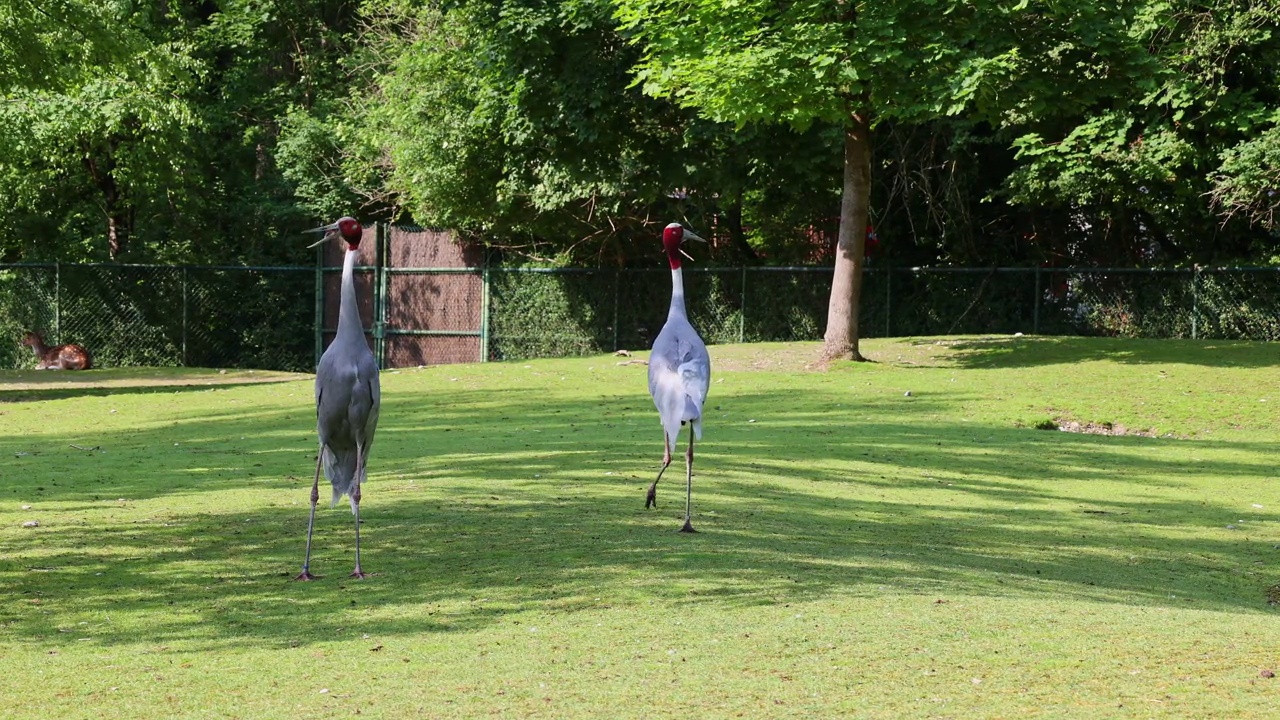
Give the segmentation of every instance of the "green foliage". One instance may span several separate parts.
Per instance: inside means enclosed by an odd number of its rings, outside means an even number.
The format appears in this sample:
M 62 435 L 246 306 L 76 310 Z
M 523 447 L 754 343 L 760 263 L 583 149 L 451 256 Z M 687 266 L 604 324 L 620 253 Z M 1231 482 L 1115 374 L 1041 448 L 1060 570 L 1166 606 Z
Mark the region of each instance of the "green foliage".
M 1161 2 L 1139 4 L 1123 47 L 1142 49 L 1142 54 L 1110 52 L 1097 71 L 1108 91 L 1076 98 L 1076 104 L 1042 116 L 1013 142 L 1019 166 L 1009 178 L 1013 201 L 1031 205 L 1071 207 L 1094 228 L 1105 228 L 1110 243 L 1157 243 L 1165 256 L 1208 261 L 1254 253 L 1247 222 L 1271 225 L 1276 164 L 1272 148 L 1280 86 L 1273 68 L 1280 59 L 1280 36 L 1275 31 L 1280 11 L 1273 3 L 1221 2 L 1210 8 L 1194 2 Z M 1151 260 L 1139 250 L 1131 260 Z
M 505 272 L 491 271 L 490 339 L 489 358 L 495 360 L 588 355 L 615 349 L 616 337 L 615 321 L 617 309 L 617 273 L 606 271 L 587 273 L 565 273 Z
M 645 92 L 694 107 L 713 119 L 737 123 L 784 122 L 803 127 L 818 120 L 844 125 L 851 110 L 869 111 L 876 120 L 927 122 L 943 116 L 974 112 L 991 118 L 1036 112 L 1050 85 L 1060 93 L 1064 79 L 1081 83 L 1097 64 L 1091 56 L 1114 40 L 1126 13 L 1087 2 L 960 2 L 953 0 L 866 3 L 806 1 L 781 5 L 768 1 L 668 3 L 657 0 L 616 0 L 617 16 L 631 39 L 646 48 L 635 74 Z
M 39 217 L 57 198 L 87 193 L 96 198 L 107 225 L 120 233 L 110 251 L 113 255 L 123 247 L 136 203 L 135 188 L 176 184 L 185 169 L 180 159 L 190 153 L 189 138 L 197 121 L 188 97 L 194 86 L 192 48 L 180 42 L 152 43 L 147 35 L 160 32 L 146 13 L 132 10 L 125 4 L 111 4 L 90 10 L 84 2 L 55 2 L 56 16 L 35 12 L 27 21 L 37 26 L 30 29 L 46 52 L 74 37 L 66 53 L 57 59 L 57 76 L 37 75 L 31 80 L 0 78 L 0 143 L 9 150 L 0 159 L 0 195 L 10 198 L 19 221 L 25 213 Z M 110 36 L 101 29 L 108 22 L 112 28 Z
M 0 160 L 0 195 L 12 200 L 14 231 L 0 245 L 0 256 L 9 259 L 114 259 L 178 261 L 283 258 L 297 255 L 275 240 L 283 232 L 309 223 L 271 159 L 278 127 L 288 108 L 334 82 L 332 47 L 321 43 L 352 17 L 345 4 L 320 0 L 234 0 L 218 4 L 176 2 L 150 6 L 63 0 L 38 9 L 21 21 L 33 40 L 8 47 L 11 54 L 31 60 L 56 58 L 57 74 L 29 78 L 0 75 L 0 142 L 9 150 Z M 0 23 L 18 17 L 0 15 Z
M 905 263 L 1212 264 L 1267 261 L 1276 255 L 1280 18 L 1275 2 L 1148 0 L 1132 3 L 1019 1 L 825 2 L 602 0 L 422 3 L 405 0 L 237 0 L 140 3 L 123 0 L 9 0 L 0 5 L 0 184 L 9 230 L 0 240 L 0 260 L 292 263 L 310 260 L 299 243 L 281 241 L 323 217 L 346 214 L 450 226 L 505 251 L 505 258 L 557 265 L 659 265 L 655 227 L 677 218 L 715 239 L 712 262 L 726 265 L 828 261 L 840 192 L 840 137 L 852 109 L 867 111 L 875 129 L 870 209 L 886 251 Z
M 104 0 L 100 2 L 85 2 L 81 0 L 6 0 L 0 7 L 0 88 L 17 87 L 32 90 L 54 90 L 79 83 L 84 69 L 96 65 L 112 65 L 146 49 L 146 44 L 130 21 L 132 3 L 122 0 Z
M 1273 230 L 1277 229 L 1277 214 L 1280 210 L 1280 116 L 1274 126 L 1260 133 L 1254 138 L 1244 140 L 1222 152 L 1222 165 L 1211 175 L 1212 185 L 1211 194 L 1215 207 L 1228 218 L 1239 215 L 1248 221 Z
M 1134 132 L 1134 120 L 1125 112 L 1110 112 L 1093 117 L 1077 126 L 1062 140 L 1051 144 L 1035 134 L 1020 137 L 1013 142 L 1019 157 L 1024 163 L 1011 178 L 1015 190 L 1014 200 L 1033 201 L 1055 200 L 1076 205 L 1115 202 L 1121 198 L 1161 220 L 1170 221 L 1183 211 L 1185 204 L 1195 202 L 1192 188 L 1178 183 L 1178 170 L 1194 161 L 1195 146 L 1169 128 L 1160 128 L 1149 134 Z
M 655 0 L 616 0 L 616 17 L 645 54 L 636 67 L 636 81 L 647 93 L 695 109 L 709 119 L 743 125 L 785 123 L 802 130 L 817 122 L 830 123 L 846 131 L 838 144 L 844 161 L 839 221 L 840 250 L 836 252 L 824 356 L 857 358 L 860 277 L 872 191 L 871 133 L 881 122 L 953 126 L 939 121 L 962 114 L 969 124 L 1035 121 L 1077 100 L 1066 100 L 1045 106 L 1044 99 L 1054 94 L 1098 96 L 1114 83 L 1098 82 L 1097 69 L 1107 65 L 1099 58 L 1134 53 L 1133 43 L 1123 43 L 1127 10 L 1096 7 L 1093 2 L 960 2 L 956 1 L 852 3 L 810 1 L 781 4 L 760 0 L 726 3 L 710 0 L 676 4 Z
M 627 87 L 628 55 L 612 31 L 605 3 L 458 3 L 443 9 L 434 6 L 414 7 L 391 2 L 374 6 L 380 10 L 364 44 L 378 92 L 367 99 L 356 99 L 346 121 L 360 144 L 381 149 L 398 202 L 420 222 L 510 238 L 592 232 L 603 216 L 625 224 L 629 212 L 659 201 L 687 175 L 666 151 L 681 142 L 679 130 L 663 120 L 671 112 Z M 368 155 L 355 158 L 354 165 L 369 164 Z
M 324 218 L 340 217 L 351 214 L 352 208 L 361 206 L 361 193 L 349 180 L 349 171 L 360 164 L 350 161 L 337 127 L 337 118 L 317 116 L 307 111 L 296 109 L 282 119 L 279 142 L 276 149 L 275 160 L 280 166 L 283 177 L 291 183 L 302 204 L 316 216 Z M 380 178 L 374 178 L 375 187 Z
M 289 118 L 282 141 L 286 172 L 312 207 L 333 207 L 357 196 L 386 209 L 388 215 L 461 230 L 476 239 L 507 250 L 509 259 L 531 259 L 541 264 L 638 264 L 658 261 L 655 225 L 681 218 L 706 232 L 720 224 L 731 259 L 747 259 L 793 240 L 791 231 L 760 230 L 749 244 L 746 229 L 766 225 L 772 209 L 802 207 L 795 215 L 812 216 L 817 194 L 810 185 L 781 185 L 780 178 L 831 179 L 812 167 L 817 133 L 742 133 L 641 93 L 629 74 L 640 53 L 619 35 L 608 1 L 584 0 L 570 3 L 515 2 L 501 4 L 465 2 L 437 6 L 383 1 L 366 5 L 369 24 L 349 63 L 360 70 L 358 90 L 346 98 Z M 770 193 L 770 206 L 757 205 L 751 193 Z

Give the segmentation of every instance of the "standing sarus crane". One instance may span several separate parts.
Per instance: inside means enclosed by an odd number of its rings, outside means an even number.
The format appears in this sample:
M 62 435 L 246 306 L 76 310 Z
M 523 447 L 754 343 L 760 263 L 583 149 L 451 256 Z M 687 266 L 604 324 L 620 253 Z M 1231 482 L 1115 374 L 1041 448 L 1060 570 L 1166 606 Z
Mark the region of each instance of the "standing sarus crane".
M 334 506 L 344 494 L 349 496 L 355 523 L 355 566 L 351 576 L 360 579 L 366 577 L 360 562 L 359 509 L 368 456 L 379 416 L 380 390 L 378 365 L 366 341 L 358 311 L 354 285 L 354 269 L 363 232 L 361 225 L 352 217 L 345 217 L 332 224 L 308 232 L 324 232 L 324 238 L 317 245 L 339 236 L 347 245 L 341 279 L 339 319 L 335 337 L 320 359 L 315 380 L 315 393 L 319 450 L 310 499 L 311 503 L 304 563 L 296 580 L 314 580 L 309 571 L 312 534 L 317 503 L 319 498 L 318 483 L 321 467 L 332 485 Z
M 685 521 L 680 532 L 696 532 L 691 523 L 691 503 L 693 448 L 695 438 L 702 439 L 702 408 L 710 383 L 710 359 L 704 343 L 687 319 L 682 278 L 680 247 L 684 240 L 706 241 L 676 223 L 671 223 L 664 228 L 663 241 L 672 275 L 672 294 L 667 320 L 654 342 L 648 368 L 649 389 L 659 414 L 664 436 L 664 454 L 662 467 L 647 492 L 646 508 L 656 507 L 656 485 L 671 462 L 673 445 L 677 443 L 681 425 L 690 424 L 689 444 L 686 453 L 686 498 Z

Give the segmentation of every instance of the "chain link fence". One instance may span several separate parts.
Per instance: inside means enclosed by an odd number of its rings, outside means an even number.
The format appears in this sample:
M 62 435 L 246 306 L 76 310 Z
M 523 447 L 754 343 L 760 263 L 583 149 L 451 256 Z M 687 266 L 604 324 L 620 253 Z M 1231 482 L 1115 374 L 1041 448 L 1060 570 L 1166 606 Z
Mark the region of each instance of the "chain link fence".
M 870 267 L 864 270 L 859 316 L 860 337 L 1025 333 L 1029 334 L 1280 341 L 1280 268 L 1099 269 Z M 670 278 L 667 270 L 492 270 L 488 360 L 570 355 L 649 347 L 665 319 L 670 296 Z M 833 270 L 828 267 L 686 268 L 684 281 L 689 318 L 708 343 L 819 340 L 824 332 Z
M 0 265 L 0 368 L 32 367 L 35 358 L 20 342 L 24 330 L 42 331 L 48 344 L 76 342 L 90 349 L 99 367 L 136 365 L 230 367 L 311 371 L 331 332 L 336 312 L 337 277 L 319 262 L 316 267 L 246 267 L 109 265 Z M 1280 341 L 1280 268 L 1206 268 L 1173 270 L 1012 268 L 869 268 L 864 272 L 859 321 L 861 337 L 1011 333 Z M 665 320 L 670 296 L 670 274 L 664 269 L 538 269 L 491 267 L 390 268 L 364 265 L 358 289 L 370 298 L 362 312 L 384 366 L 576 355 L 648 348 Z M 688 316 L 708 343 L 819 340 L 825 326 L 832 269 L 811 267 L 685 268 Z
M 313 268 L 268 268 L 88 264 L 0 265 L 0 368 L 34 367 L 34 354 L 20 343 L 25 330 L 40 332 L 48 345 L 75 342 L 89 349 L 98 367 L 129 366 L 168 366 L 235 367 L 305 371 L 315 368 L 312 333 L 315 323 L 316 272 Z

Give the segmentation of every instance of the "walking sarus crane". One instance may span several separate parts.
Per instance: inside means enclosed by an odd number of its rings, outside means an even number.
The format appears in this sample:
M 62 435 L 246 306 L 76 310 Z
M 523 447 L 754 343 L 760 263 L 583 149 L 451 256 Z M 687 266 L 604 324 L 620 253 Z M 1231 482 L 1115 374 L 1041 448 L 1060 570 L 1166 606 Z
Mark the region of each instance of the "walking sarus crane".
M 310 496 L 311 506 L 307 532 L 306 553 L 302 569 L 296 580 L 313 580 L 309 567 L 312 536 L 317 503 L 319 498 L 318 482 L 321 468 L 332 485 L 332 504 L 336 505 L 344 494 L 349 497 L 355 521 L 355 567 L 350 577 L 361 579 L 366 577 L 360 562 L 360 524 L 359 509 L 368 456 L 379 416 L 380 390 L 378 365 L 366 341 L 358 311 L 354 285 L 354 269 L 363 232 L 359 223 L 351 217 L 345 217 L 332 224 L 308 232 L 324 232 L 324 238 L 317 245 L 339 236 L 347 245 L 341 278 L 339 318 L 335 337 L 320 359 L 315 380 L 315 393 L 319 447 L 315 476 Z
M 688 321 L 685 307 L 681 263 L 681 245 L 685 240 L 706 241 L 677 223 L 671 223 L 664 228 L 663 241 L 672 275 L 672 295 L 667 320 L 654 342 L 648 365 L 649 389 L 660 417 L 664 435 L 664 454 L 662 467 L 647 492 L 645 509 L 656 506 L 656 486 L 672 459 L 671 448 L 678 440 L 681 426 L 687 423 L 690 427 L 689 445 L 685 454 L 686 466 L 686 498 L 685 521 L 680 532 L 696 532 L 691 523 L 691 494 L 694 439 L 702 436 L 702 408 L 710 383 L 710 360 L 705 344 Z

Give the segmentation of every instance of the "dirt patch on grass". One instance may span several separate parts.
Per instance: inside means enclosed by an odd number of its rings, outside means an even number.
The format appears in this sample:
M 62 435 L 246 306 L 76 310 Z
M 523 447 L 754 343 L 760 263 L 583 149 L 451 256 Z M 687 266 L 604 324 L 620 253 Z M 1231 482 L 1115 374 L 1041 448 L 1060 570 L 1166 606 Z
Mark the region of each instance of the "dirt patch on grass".
M 1036 425 L 1036 429 L 1051 430 L 1084 434 L 1116 436 L 1126 436 L 1159 437 L 1158 433 L 1150 429 L 1129 428 L 1121 424 L 1116 424 L 1109 422 L 1081 422 L 1073 420 L 1059 419 L 1042 421 Z

